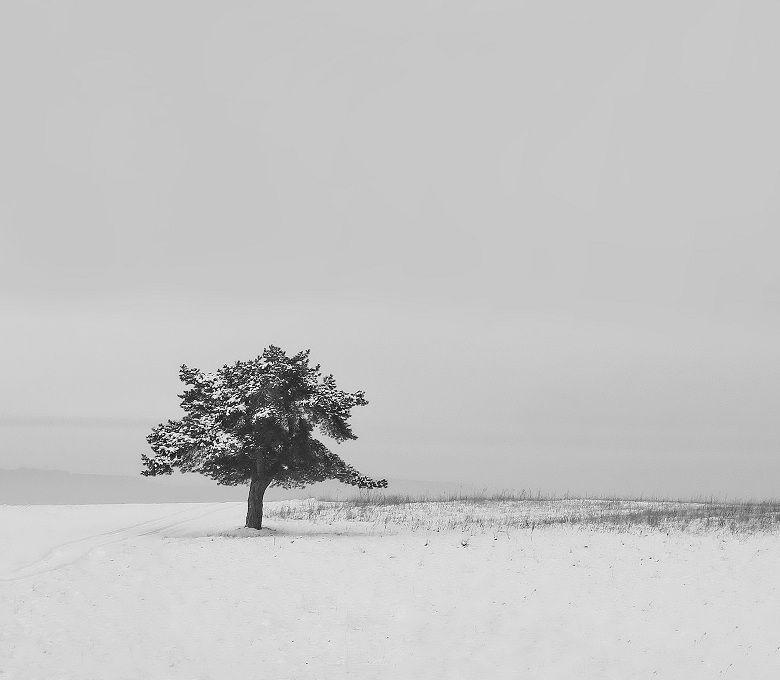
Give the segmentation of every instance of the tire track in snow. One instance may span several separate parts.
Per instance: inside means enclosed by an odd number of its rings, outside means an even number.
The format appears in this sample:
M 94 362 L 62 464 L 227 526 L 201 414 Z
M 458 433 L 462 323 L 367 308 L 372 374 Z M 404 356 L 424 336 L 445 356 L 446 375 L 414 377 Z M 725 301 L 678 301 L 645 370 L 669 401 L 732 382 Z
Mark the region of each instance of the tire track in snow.
M 75 563 L 92 550 L 96 548 L 142 536 L 159 534 L 164 531 L 187 523 L 225 509 L 227 503 L 210 503 L 207 508 L 187 508 L 165 516 L 117 528 L 109 531 L 56 545 L 49 550 L 39 559 L 0 575 L 0 581 L 9 581 L 22 579 L 64 567 Z

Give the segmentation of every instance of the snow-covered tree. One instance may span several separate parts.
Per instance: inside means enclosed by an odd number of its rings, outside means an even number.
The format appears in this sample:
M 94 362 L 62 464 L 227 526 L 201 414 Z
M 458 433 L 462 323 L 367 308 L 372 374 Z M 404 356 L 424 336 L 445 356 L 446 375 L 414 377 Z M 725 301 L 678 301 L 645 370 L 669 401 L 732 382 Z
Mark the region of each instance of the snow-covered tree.
M 154 455 L 142 455 L 145 476 L 171 474 L 174 468 L 201 473 L 224 485 L 250 484 L 246 527 L 262 528 L 264 491 L 270 486 L 298 488 L 331 478 L 361 488 L 385 488 L 388 482 L 363 476 L 311 435 L 315 429 L 339 442 L 356 438 L 348 422 L 353 407 L 368 404 L 362 391 L 350 393 L 339 390 L 332 375 L 322 376 L 319 365 L 309 367 L 309 349 L 289 358 L 279 347 L 271 345 L 256 359 L 223 366 L 212 374 L 182 365 L 179 378 L 189 387 L 179 396 L 185 415 L 179 420 L 171 420 L 155 427 L 147 438 Z

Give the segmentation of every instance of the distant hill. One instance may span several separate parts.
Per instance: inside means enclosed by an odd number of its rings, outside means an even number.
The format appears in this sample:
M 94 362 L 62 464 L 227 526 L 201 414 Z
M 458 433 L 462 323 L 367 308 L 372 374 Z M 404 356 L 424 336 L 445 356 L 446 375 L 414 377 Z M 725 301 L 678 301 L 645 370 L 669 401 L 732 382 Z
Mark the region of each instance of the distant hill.
M 231 487 L 221 486 L 199 475 L 176 474 L 170 477 L 149 478 L 140 476 L 98 475 L 29 468 L 0 469 L 0 505 L 71 505 L 84 504 L 214 502 L 246 501 L 248 490 L 246 486 Z M 333 481 L 329 481 L 300 490 L 268 489 L 265 500 L 276 500 L 325 496 L 342 499 L 352 498 L 359 494 L 359 490 Z M 435 495 L 472 489 L 463 485 L 409 480 L 389 479 L 387 492 L 414 495 Z

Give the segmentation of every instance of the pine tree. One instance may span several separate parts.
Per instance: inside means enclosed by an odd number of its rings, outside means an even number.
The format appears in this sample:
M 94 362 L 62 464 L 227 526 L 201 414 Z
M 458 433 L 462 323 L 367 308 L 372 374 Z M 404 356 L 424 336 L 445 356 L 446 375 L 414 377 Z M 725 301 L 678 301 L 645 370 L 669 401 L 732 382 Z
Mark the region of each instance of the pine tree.
M 181 365 L 179 377 L 188 387 L 179 397 L 185 414 L 181 420 L 170 420 L 155 427 L 147 438 L 154 455 L 142 455 L 145 476 L 171 474 L 174 468 L 201 473 L 224 485 L 250 484 L 246 527 L 262 528 L 263 496 L 268 487 L 300 488 L 329 478 L 362 488 L 379 488 L 388 486 L 386 480 L 374 480 L 359 473 L 311 435 L 315 429 L 339 442 L 356 438 L 348 422 L 353 407 L 368 405 L 363 391 L 348 393 L 338 389 L 332 375 L 322 376 L 319 365 L 309 367 L 309 349 L 289 358 L 279 347 L 271 345 L 256 359 L 223 366 L 213 374 Z

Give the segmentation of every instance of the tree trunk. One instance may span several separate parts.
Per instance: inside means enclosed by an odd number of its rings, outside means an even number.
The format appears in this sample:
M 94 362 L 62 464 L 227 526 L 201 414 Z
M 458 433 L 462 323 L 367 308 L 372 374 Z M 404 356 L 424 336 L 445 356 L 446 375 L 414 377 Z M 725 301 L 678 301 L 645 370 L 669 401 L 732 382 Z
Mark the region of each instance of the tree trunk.
M 263 509 L 263 496 L 272 479 L 264 474 L 260 471 L 253 471 L 251 478 L 248 500 L 248 510 L 246 518 L 246 527 L 256 529 L 262 529 Z

